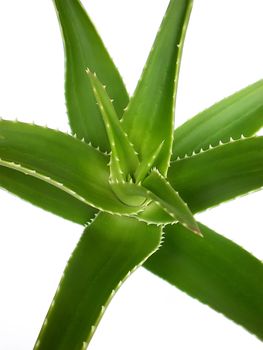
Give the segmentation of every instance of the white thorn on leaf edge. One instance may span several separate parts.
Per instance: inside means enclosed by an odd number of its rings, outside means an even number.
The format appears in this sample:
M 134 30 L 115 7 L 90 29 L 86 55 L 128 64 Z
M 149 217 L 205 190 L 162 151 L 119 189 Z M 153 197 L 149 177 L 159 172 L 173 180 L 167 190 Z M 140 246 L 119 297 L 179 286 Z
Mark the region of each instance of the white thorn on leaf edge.
M 176 161 L 184 160 L 195 156 L 198 155 L 211 151 L 211 150 L 220 148 L 223 146 L 224 146 L 238 142 L 242 140 L 247 140 L 252 138 L 256 138 L 258 136 L 246 136 L 243 134 L 242 133 L 239 137 L 239 138 L 234 139 L 233 137 L 229 137 L 229 140 L 225 142 L 224 142 L 221 140 L 220 139 L 216 145 L 212 145 L 210 144 L 206 146 L 204 146 L 199 150 L 195 150 L 190 154 L 186 153 L 185 155 L 181 156 L 177 156 L 177 158 L 176 159 L 171 161 L 171 163 L 175 162 Z

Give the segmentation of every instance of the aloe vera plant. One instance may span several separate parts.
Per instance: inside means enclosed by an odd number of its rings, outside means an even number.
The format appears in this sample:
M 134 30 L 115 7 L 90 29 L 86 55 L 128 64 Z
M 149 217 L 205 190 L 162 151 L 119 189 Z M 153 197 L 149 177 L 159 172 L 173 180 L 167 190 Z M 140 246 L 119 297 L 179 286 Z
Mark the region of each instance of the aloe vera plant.
M 259 81 L 220 102 L 196 116 L 175 130 L 173 122 L 177 84 L 184 39 L 192 5 L 192 0 L 171 0 L 134 95 L 130 99 L 120 76 L 92 23 L 78 0 L 54 0 L 64 40 L 66 60 L 66 99 L 69 119 L 72 131 L 71 135 L 47 128 L 15 121 L 0 120 L 0 186 L 32 203 L 64 218 L 84 226 L 84 232 L 68 263 L 35 344 L 35 349 L 83 349 L 87 347 L 108 304 L 125 279 L 141 265 L 244 327 L 263 340 L 263 264 L 239 246 L 195 220 L 194 214 L 238 196 L 260 188 L 263 184 L 263 138 L 254 135 L 263 125 L 263 81 Z

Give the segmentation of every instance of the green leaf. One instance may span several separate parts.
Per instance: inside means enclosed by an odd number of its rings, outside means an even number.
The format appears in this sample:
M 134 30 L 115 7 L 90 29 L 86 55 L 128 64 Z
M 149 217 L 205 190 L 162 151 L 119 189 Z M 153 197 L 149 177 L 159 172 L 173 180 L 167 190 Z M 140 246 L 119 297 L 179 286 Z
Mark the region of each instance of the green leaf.
M 136 212 L 140 209 L 135 207 L 130 207 L 121 203 L 113 193 L 108 182 L 109 174 L 109 168 L 107 164 L 110 158 L 92 147 L 66 134 L 50 129 L 18 122 L 4 121 L 3 119 L 0 123 L 0 166 L 4 166 L 24 173 L 35 177 L 61 189 L 81 201 L 98 209 L 105 211 L 124 214 L 128 214 Z
M 165 178 L 161 175 L 157 169 L 154 169 L 148 177 L 141 184 L 127 183 L 121 183 L 115 184 L 116 188 L 122 193 L 125 193 L 127 198 L 131 201 L 140 203 L 142 210 L 134 216 L 139 220 L 147 222 L 147 223 L 160 225 L 170 223 L 174 223 L 178 221 L 183 225 L 187 227 L 196 234 L 201 235 L 199 228 L 193 216 L 186 203 L 181 199 L 179 195 L 171 186 Z
M 147 175 L 156 163 L 156 161 L 162 149 L 164 142 L 163 140 L 159 146 L 148 159 L 144 159 L 140 164 L 136 170 L 135 175 L 136 182 L 137 184 L 141 182 Z
M 123 281 L 149 257 L 159 247 L 161 236 L 161 230 L 155 226 L 139 222 L 134 219 L 126 217 L 118 217 L 103 213 L 100 213 L 91 225 L 87 228 L 69 261 L 58 289 L 50 308 L 35 346 L 37 350 L 46 349 L 85 349 L 91 338 L 108 304 Z
M 181 224 L 185 226 L 190 230 L 197 234 L 201 235 L 199 228 L 193 216 L 186 203 L 181 199 L 179 195 L 171 186 L 163 176 L 157 170 L 153 170 L 149 176 L 142 182 L 142 186 L 148 190 L 147 195 L 160 205 L 174 220 L 178 220 Z
M 208 149 L 210 145 L 215 146 L 221 142 L 226 143 L 232 138 L 239 139 L 242 135 L 247 137 L 252 135 L 263 126 L 263 79 L 254 84 L 221 101 L 189 120 L 174 131 L 174 139 L 172 161 L 179 157 L 183 157 L 187 154 L 190 155 L 194 152 L 200 152 L 201 149 Z
M 97 211 L 96 209 L 78 200 L 69 194 L 50 184 L 36 178 L 14 170 L 1 166 L 0 169 L 0 187 L 1 187 L 29 202 L 41 208 L 66 219 L 83 225 L 93 218 Z
M 172 163 L 168 173 L 168 178 L 171 184 L 180 194 L 182 198 L 186 201 L 193 212 L 198 212 L 225 201 L 246 193 L 257 189 L 263 186 L 263 137 L 252 137 L 252 138 L 236 141 L 225 145 L 219 146 L 195 156 L 178 161 Z
M 165 16 L 141 77 L 134 94 L 122 119 L 123 125 L 139 155 L 141 161 L 149 160 L 164 139 L 165 141 L 159 156 L 156 166 L 162 174 L 166 174 L 169 163 L 171 153 L 173 134 L 173 125 L 175 96 L 178 78 L 179 68 L 183 42 L 192 5 L 192 0 L 171 0 Z
M 262 325 L 263 315 L 263 264 L 258 260 L 239 246 L 227 239 L 221 236 L 200 223 L 199 225 L 205 238 L 201 239 L 195 235 L 187 234 L 187 230 L 180 225 L 168 226 L 165 227 L 165 237 L 164 244 L 161 249 L 148 260 L 144 265 L 148 269 L 159 276 L 193 297 L 208 305 L 217 311 L 223 314 L 256 335 L 263 340 L 263 329 Z
M 64 40 L 64 44 L 66 60 L 66 80 L 65 93 L 69 119 L 73 133 L 80 139 L 84 138 L 86 142 L 92 142 L 93 145 L 98 146 L 104 151 L 110 150 L 104 126 L 100 116 L 100 112 L 97 105 L 88 79 L 85 72 L 87 67 L 96 72 L 104 83 L 107 84 L 110 96 L 114 99 L 114 106 L 120 118 L 123 114 L 123 110 L 128 104 L 129 98 L 121 78 L 103 43 L 81 4 L 78 0 L 53 0 L 56 8 Z
M 133 176 L 139 163 L 138 158 L 132 144 L 130 142 L 127 134 L 123 131 L 112 102 L 106 91 L 106 86 L 103 86 L 96 75 L 87 70 L 87 71 L 96 100 L 100 109 L 110 144 L 111 150 L 111 161 L 110 165 L 111 173 L 111 181 L 127 181 L 129 177 Z
M 143 211 L 135 215 L 138 219 L 148 223 L 160 225 L 161 224 L 165 225 L 174 223 L 175 221 L 174 217 L 168 214 L 168 212 L 160 205 L 158 201 L 154 201 L 156 202 L 152 202 L 146 206 L 145 207 Z
M 118 198 L 122 201 L 128 205 L 133 206 L 141 206 L 141 210 L 139 211 L 140 213 L 147 204 L 148 203 L 146 198 L 148 197 L 146 190 L 139 184 L 135 184 L 131 181 L 132 182 L 111 182 L 111 187 Z

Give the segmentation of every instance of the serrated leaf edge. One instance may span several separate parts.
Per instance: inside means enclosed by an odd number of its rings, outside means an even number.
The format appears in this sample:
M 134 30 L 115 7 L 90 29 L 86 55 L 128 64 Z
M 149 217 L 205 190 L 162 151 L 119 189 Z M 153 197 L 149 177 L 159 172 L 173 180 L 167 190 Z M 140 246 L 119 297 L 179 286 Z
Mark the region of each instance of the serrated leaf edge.
M 234 139 L 233 137 L 230 137 L 228 141 L 224 142 L 221 140 L 215 145 L 208 144 L 210 145 L 205 148 L 206 149 L 202 148 L 198 151 L 193 150 L 191 154 L 186 153 L 184 156 L 179 156 L 174 160 L 170 162 L 170 165 L 175 162 L 186 159 L 191 158 L 197 155 L 205 153 L 215 149 L 221 148 L 221 147 L 226 145 L 231 144 L 238 142 L 242 140 L 252 139 L 253 138 L 257 138 L 257 136 L 246 136 L 242 134 L 239 137 Z
M 165 237 L 165 233 L 162 226 L 161 226 L 160 239 L 158 246 L 149 254 L 138 264 L 125 275 L 125 276 L 117 285 L 112 291 L 109 298 L 105 304 L 101 306 L 101 311 L 99 315 L 95 324 L 91 326 L 91 331 L 87 339 L 83 343 L 81 350 L 86 350 L 98 326 L 100 321 L 104 314 L 108 306 L 117 292 L 123 284 L 130 276 L 132 274 L 140 267 L 145 263 L 147 259 L 157 251 L 160 249 L 164 242 Z
M 7 161 L 0 158 L 0 166 L 2 166 L 24 173 L 25 175 L 29 175 L 52 185 L 69 194 L 75 198 L 86 204 L 91 206 L 101 211 L 114 215 L 131 217 L 133 215 L 129 214 L 109 211 L 102 208 L 89 201 L 88 201 L 83 197 L 63 184 L 47 176 L 40 173 L 35 170 L 29 169 L 25 167 L 18 163 L 12 162 Z M 140 209 L 135 213 L 139 213 L 144 209 Z
M 172 109 L 172 116 L 173 114 L 171 133 L 171 140 L 172 140 L 169 151 L 169 159 L 171 160 L 172 155 L 173 151 L 173 146 L 174 124 L 175 119 L 176 99 L 178 86 L 180 69 L 181 65 L 181 62 L 186 34 L 189 21 L 193 5 L 193 1 L 194 0 L 190 1 L 186 11 L 184 23 L 182 29 L 180 40 L 181 41 L 177 44 L 178 50 L 177 58 L 176 63 L 175 76 L 174 85 Z M 170 165 L 170 161 L 165 172 L 165 176 L 167 176 L 168 170 Z

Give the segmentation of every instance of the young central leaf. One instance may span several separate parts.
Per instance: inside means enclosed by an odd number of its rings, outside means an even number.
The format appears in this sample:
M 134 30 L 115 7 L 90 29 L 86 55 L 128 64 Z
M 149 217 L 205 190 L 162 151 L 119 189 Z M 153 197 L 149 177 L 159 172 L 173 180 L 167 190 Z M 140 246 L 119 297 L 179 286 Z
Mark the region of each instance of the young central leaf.
M 146 198 L 144 196 L 130 195 L 130 191 L 126 191 L 127 188 L 119 185 L 129 182 L 134 182 L 136 169 L 139 167 L 139 161 L 137 155 L 133 147 L 128 138 L 128 135 L 123 131 L 112 102 L 106 91 L 106 87 L 102 85 L 96 75 L 87 70 L 96 100 L 101 112 L 102 117 L 104 122 L 111 149 L 110 172 L 110 177 L 109 181 L 112 189 L 117 197 L 124 203 L 130 206 L 138 206 L 143 204 Z
M 146 176 L 147 174 L 155 164 L 162 149 L 164 142 L 163 140 L 159 146 L 153 153 L 149 158 L 145 158 L 140 164 L 136 171 L 135 175 L 136 183 L 140 183 Z
M 101 112 L 110 144 L 111 150 L 111 159 L 110 163 L 111 179 L 114 182 L 125 182 L 134 177 L 135 171 L 139 163 L 136 153 L 126 134 L 122 129 L 120 123 L 113 105 L 113 102 L 108 95 L 106 91 L 106 86 L 103 86 L 95 74 L 91 73 L 89 69 L 87 69 L 87 73 L 90 79 L 94 94 Z

